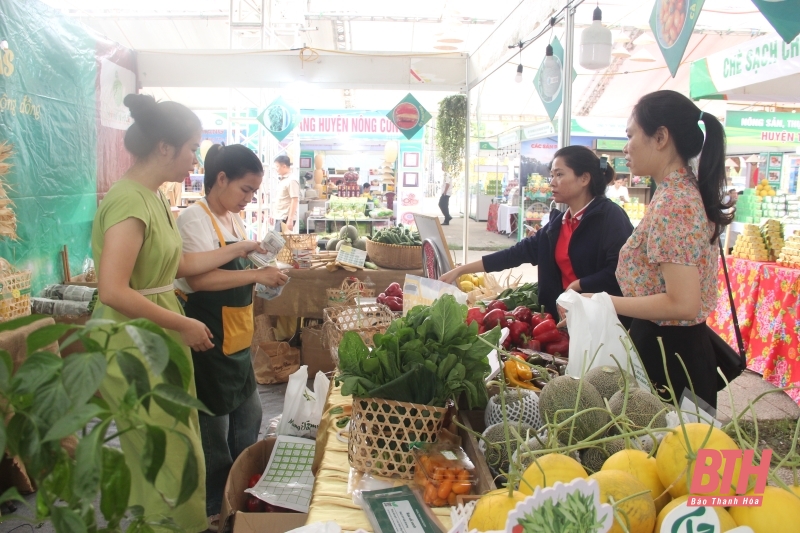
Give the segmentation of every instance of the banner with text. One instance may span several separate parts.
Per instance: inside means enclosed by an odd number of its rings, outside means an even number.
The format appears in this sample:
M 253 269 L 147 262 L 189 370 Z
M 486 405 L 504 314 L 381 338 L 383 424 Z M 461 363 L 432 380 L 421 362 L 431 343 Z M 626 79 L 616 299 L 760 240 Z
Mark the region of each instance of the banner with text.
M 725 129 L 728 146 L 785 146 L 789 148 L 800 145 L 800 114 L 787 113 L 752 112 L 742 111 L 730 111 L 726 112 Z
M 300 118 L 298 132 L 301 140 L 321 139 L 335 137 L 339 138 L 401 140 L 406 140 L 405 136 L 386 115 L 388 111 L 340 110 L 314 110 L 302 109 L 300 113 Z M 413 139 L 421 138 L 422 133 L 417 132 Z

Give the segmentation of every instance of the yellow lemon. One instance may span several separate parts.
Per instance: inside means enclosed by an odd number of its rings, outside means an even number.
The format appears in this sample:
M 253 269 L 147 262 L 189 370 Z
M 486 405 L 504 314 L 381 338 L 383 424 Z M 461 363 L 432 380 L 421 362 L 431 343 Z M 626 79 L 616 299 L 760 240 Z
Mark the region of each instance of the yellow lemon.
M 602 466 L 601 471 L 612 470 L 624 471 L 632 475 L 650 489 L 656 508 L 658 514 L 671 499 L 669 493 L 665 492 L 665 488 L 658 475 L 657 464 L 655 457 L 648 457 L 647 453 L 643 451 L 634 449 L 626 449 L 618 452 L 609 457 Z
M 652 533 L 656 520 L 656 511 L 654 502 L 646 486 L 634 477 L 626 472 L 614 470 L 602 471 L 589 476 L 589 480 L 596 480 L 599 486 L 601 503 L 611 503 L 610 498 L 613 497 L 614 502 L 619 502 L 624 499 L 640 493 L 644 493 L 621 502 L 613 504 L 614 508 L 614 522 L 608 533 Z
M 675 508 L 688 500 L 689 495 L 685 495 L 674 499 L 665 506 L 658 514 L 654 533 L 659 533 L 663 522 L 667 515 Z M 719 518 L 722 533 L 737 527 L 737 524 L 725 508 L 723 507 L 714 506 L 712 507 L 717 514 Z
M 731 507 L 729 511 L 731 516 L 738 526 L 750 526 L 755 533 L 797 533 L 800 517 L 800 498 L 791 492 L 777 487 L 767 486 L 764 491 L 762 505 L 758 507 Z M 746 495 L 751 496 L 752 492 Z
M 723 450 L 740 450 L 732 438 L 719 429 L 702 423 L 689 423 L 677 428 L 665 436 L 658 449 L 656 456 L 658 476 L 673 498 L 688 494 L 688 485 L 694 471 L 695 455 L 700 448 Z M 732 487 L 719 487 L 716 491 L 706 494 L 710 496 L 732 495 L 738 482 L 741 460 L 737 459 L 735 464 L 732 480 Z M 720 482 L 726 465 L 724 460 L 718 471 Z
M 527 495 L 531 495 L 537 486 L 544 487 L 552 487 L 557 482 L 568 483 L 577 478 L 582 478 L 586 479 L 588 476 L 584 468 L 574 459 L 568 456 L 559 454 L 552 453 L 541 456 L 524 471 L 523 478 L 519 487 L 520 492 Z
M 461 281 L 459 285 L 460 289 L 464 292 L 470 292 L 474 290 L 474 286 L 472 282 L 468 281 Z
M 518 491 L 514 491 L 509 498 L 508 489 L 500 489 L 487 493 L 478 500 L 468 525 L 470 530 L 476 529 L 481 532 L 501 530 L 505 530 L 508 513 L 514 509 L 517 503 L 524 500 L 526 496 Z

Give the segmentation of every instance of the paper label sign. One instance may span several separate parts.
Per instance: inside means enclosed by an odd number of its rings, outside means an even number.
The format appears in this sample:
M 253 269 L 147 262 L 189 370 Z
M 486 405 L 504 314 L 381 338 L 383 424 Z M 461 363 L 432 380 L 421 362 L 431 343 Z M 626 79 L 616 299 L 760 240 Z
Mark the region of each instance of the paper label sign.
M 367 256 L 367 252 L 350 246 L 342 246 L 337 255 L 336 263 L 363 268 Z
M 722 533 L 722 528 L 720 522 L 719 517 L 712 507 L 689 507 L 685 501 L 669 512 L 662 522 L 661 527 L 656 533 Z M 727 530 L 727 533 L 754 533 L 752 529 L 748 526 L 740 526 L 733 529 Z

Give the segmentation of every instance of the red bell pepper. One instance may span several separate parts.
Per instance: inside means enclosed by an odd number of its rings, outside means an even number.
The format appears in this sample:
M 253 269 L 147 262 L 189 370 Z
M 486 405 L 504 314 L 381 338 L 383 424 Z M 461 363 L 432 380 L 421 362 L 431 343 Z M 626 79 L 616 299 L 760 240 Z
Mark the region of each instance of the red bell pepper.
M 393 296 L 387 296 L 385 300 L 385 305 L 387 305 L 391 311 L 403 311 L 403 302 L 400 298 Z
M 387 296 L 401 297 L 403 293 L 402 288 L 397 282 L 393 282 L 384 291 Z
M 543 322 L 549 319 L 553 320 L 552 315 L 544 311 L 544 306 L 541 306 L 541 312 L 533 313 L 530 321 L 532 326 L 534 328 Z
M 495 301 L 492 301 L 488 304 L 487 309 L 489 311 L 497 310 L 498 309 L 504 311 L 504 312 L 508 310 L 507 306 L 504 302 L 497 300 L 493 300 Z
M 382 304 L 386 303 L 385 302 L 386 297 L 387 297 L 385 293 L 380 293 L 376 299 L 377 303 Z
M 486 327 L 481 323 L 479 323 L 478 333 L 479 335 L 485 333 L 486 331 Z
M 565 357 L 569 355 L 569 339 L 564 338 L 560 338 L 559 340 L 545 344 L 544 347 L 544 351 L 549 354 L 554 355 L 560 355 Z
M 485 313 L 478 307 L 473 307 L 468 310 L 466 321 L 467 325 L 472 324 L 470 323 L 476 320 L 480 326 L 482 324 L 486 313 Z
M 544 345 L 550 342 L 553 342 L 562 338 L 558 330 L 554 321 L 551 318 L 550 320 L 546 320 L 538 325 L 533 330 L 533 337 Z
M 253 488 L 259 482 L 261 478 L 261 474 L 254 474 L 249 480 L 248 484 L 248 488 Z
M 524 306 L 519 306 L 514 309 L 512 313 L 515 319 L 519 321 L 523 322 L 530 325 L 532 315 L 531 310 Z
M 494 309 L 496 310 L 491 310 L 484 316 L 483 323 L 486 329 L 489 330 L 499 325 L 504 328 L 505 324 L 505 312 L 500 309 Z
M 510 333 L 509 337 L 512 344 L 519 347 L 523 347 L 527 342 L 530 335 L 530 327 L 528 323 L 516 320 L 511 322 L 508 326 Z
M 532 339 L 533 340 L 529 340 L 525 348 L 530 350 L 537 351 L 541 351 L 541 344 L 538 340 Z
M 265 512 L 266 507 L 265 502 L 252 495 L 249 495 L 246 501 L 246 506 L 247 512 L 258 513 Z

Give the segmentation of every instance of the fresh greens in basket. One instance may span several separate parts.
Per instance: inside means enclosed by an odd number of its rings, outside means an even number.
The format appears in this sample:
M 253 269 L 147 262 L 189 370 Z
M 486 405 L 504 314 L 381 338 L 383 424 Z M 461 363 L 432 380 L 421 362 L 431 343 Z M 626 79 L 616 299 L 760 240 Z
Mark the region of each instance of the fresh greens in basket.
M 461 394 L 465 393 L 470 408 L 484 408 L 488 400 L 484 379 L 490 371 L 488 355 L 500 338 L 499 327 L 478 336 L 478 324 L 465 325 L 467 306 L 458 303 L 452 295 L 443 295 L 430 306 L 415 306 L 407 315 L 392 322 L 385 334 L 376 334 L 373 338 L 375 347 L 371 352 L 358 334 L 352 331 L 344 334 L 338 349 L 340 374 L 336 378 L 336 384 L 342 383 L 342 394 L 368 398 L 377 398 L 442 407 L 451 399 L 457 401 Z M 479 336 L 490 343 L 481 342 Z

